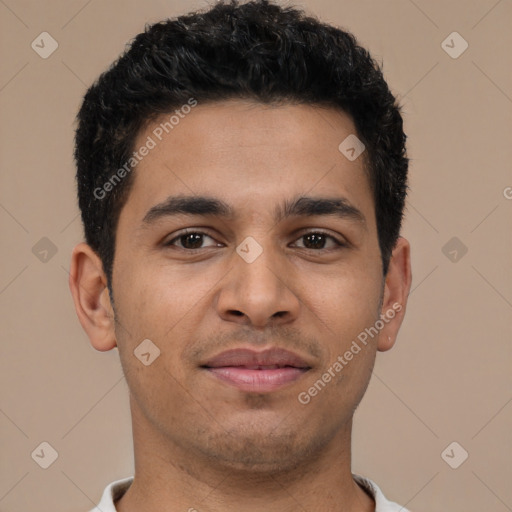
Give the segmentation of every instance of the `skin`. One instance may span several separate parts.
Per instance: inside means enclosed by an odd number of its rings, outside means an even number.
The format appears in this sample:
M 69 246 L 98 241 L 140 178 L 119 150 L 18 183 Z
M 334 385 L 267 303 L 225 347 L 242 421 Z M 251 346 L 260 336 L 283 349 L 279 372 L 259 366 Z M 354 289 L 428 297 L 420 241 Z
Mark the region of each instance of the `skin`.
M 278 511 L 314 510 L 363 512 L 374 511 L 375 503 L 354 481 L 351 474 L 351 431 L 353 414 L 368 385 L 377 352 L 392 348 L 404 314 L 411 281 L 409 243 L 400 237 L 394 250 L 387 275 L 383 277 L 373 201 L 362 156 L 351 162 L 337 149 L 341 141 L 356 131 L 350 117 L 340 111 L 308 105 L 267 106 L 250 101 L 232 100 L 196 106 L 136 167 L 133 185 L 118 224 L 111 299 L 100 259 L 86 243 L 78 244 L 72 255 L 70 285 L 80 321 L 95 349 L 105 352 L 117 346 L 130 393 L 135 459 L 135 480 L 127 492 L 115 505 L 120 512 L 160 510 L 237 511 Z M 296 352 L 312 367 L 298 380 L 270 393 L 247 393 L 219 380 L 199 366 L 209 358 L 225 350 L 239 347 L 260 349 L 277 346 Z M 230 204 L 238 216 L 232 219 L 210 216 L 163 216 L 151 223 L 142 222 L 149 209 L 177 194 L 214 196 Z M 292 217 L 276 222 L 275 207 L 300 195 L 318 198 L 342 197 L 363 214 L 364 221 L 327 215 Z M 307 391 L 367 327 L 371 326 L 395 304 L 403 307 L 376 335 L 306 406 L 298 401 L 299 392 Z M 132 353 L 143 339 L 150 339 L 160 350 L 160 357 L 146 367 Z M 250 235 L 264 250 L 256 260 L 249 264 L 235 250 Z M 194 245 L 178 237 L 184 228 L 207 234 Z M 319 246 L 303 235 L 320 230 L 346 245 L 339 246 L 327 236 Z M 156 121 L 139 134 L 136 148 L 143 144 L 160 121 Z

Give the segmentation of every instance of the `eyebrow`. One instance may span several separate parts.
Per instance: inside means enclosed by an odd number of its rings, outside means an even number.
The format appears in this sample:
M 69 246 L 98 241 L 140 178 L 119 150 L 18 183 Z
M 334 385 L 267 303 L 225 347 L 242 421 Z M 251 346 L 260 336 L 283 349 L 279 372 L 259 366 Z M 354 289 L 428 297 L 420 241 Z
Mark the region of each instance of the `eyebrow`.
M 285 200 L 282 205 L 278 205 L 274 211 L 274 217 L 277 224 L 290 217 L 333 216 L 341 219 L 355 221 L 365 226 L 366 220 L 362 212 L 343 197 L 330 198 L 318 197 L 300 196 L 289 200 Z M 170 196 L 165 201 L 154 206 L 148 210 L 143 219 L 143 224 L 149 225 L 164 217 L 181 215 L 198 216 L 214 216 L 234 221 L 238 216 L 232 206 L 220 199 L 206 196 Z

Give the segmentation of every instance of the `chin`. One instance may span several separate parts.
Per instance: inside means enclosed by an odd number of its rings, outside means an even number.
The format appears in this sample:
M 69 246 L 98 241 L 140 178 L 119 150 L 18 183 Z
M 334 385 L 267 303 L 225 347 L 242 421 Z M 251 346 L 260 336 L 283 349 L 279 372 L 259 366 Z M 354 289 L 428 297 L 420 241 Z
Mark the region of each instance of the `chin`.
M 230 469 L 240 472 L 261 473 L 261 474 L 284 473 L 295 469 L 302 464 L 317 457 L 328 442 L 326 438 L 331 436 L 320 436 L 318 431 L 312 435 L 308 435 L 300 425 L 285 425 L 282 417 L 279 422 L 265 423 L 261 421 L 249 424 L 232 426 L 220 432 L 211 433 L 205 443 L 197 446 L 203 455 Z

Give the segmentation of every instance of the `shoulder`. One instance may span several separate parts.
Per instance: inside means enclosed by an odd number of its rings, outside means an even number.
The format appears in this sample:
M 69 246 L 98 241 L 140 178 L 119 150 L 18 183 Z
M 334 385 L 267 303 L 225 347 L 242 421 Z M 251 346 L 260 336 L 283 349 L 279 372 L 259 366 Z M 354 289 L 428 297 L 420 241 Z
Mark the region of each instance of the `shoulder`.
M 409 510 L 402 506 L 394 502 L 389 501 L 384 495 L 380 488 L 371 480 L 367 478 L 357 475 L 353 475 L 355 481 L 365 490 L 372 496 L 376 504 L 375 512 L 410 512 Z
M 133 476 L 111 482 L 111 483 L 106 486 L 103 493 L 100 501 L 95 508 L 88 512 L 116 512 L 114 502 L 120 498 L 121 498 L 130 486 L 133 481 Z

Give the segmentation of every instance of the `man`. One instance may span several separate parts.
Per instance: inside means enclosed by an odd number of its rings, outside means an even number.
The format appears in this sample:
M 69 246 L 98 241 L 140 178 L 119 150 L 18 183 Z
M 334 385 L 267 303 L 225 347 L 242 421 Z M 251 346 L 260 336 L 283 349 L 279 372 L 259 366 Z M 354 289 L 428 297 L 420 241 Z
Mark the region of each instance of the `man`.
M 109 484 L 96 511 L 142 512 L 201 511 L 315 511 L 376 512 L 406 510 L 386 500 L 376 484 L 351 472 L 351 428 L 353 415 L 367 387 L 377 353 L 393 347 L 404 313 L 411 281 L 409 243 L 399 236 L 407 185 L 407 161 L 401 115 L 377 65 L 351 35 L 305 15 L 302 11 L 263 0 L 239 4 L 235 1 L 150 26 L 135 38 L 128 51 L 88 90 L 78 116 L 75 151 L 79 199 L 86 240 L 73 250 L 70 283 L 78 317 L 94 348 L 103 352 L 117 347 L 130 392 L 136 475 Z

